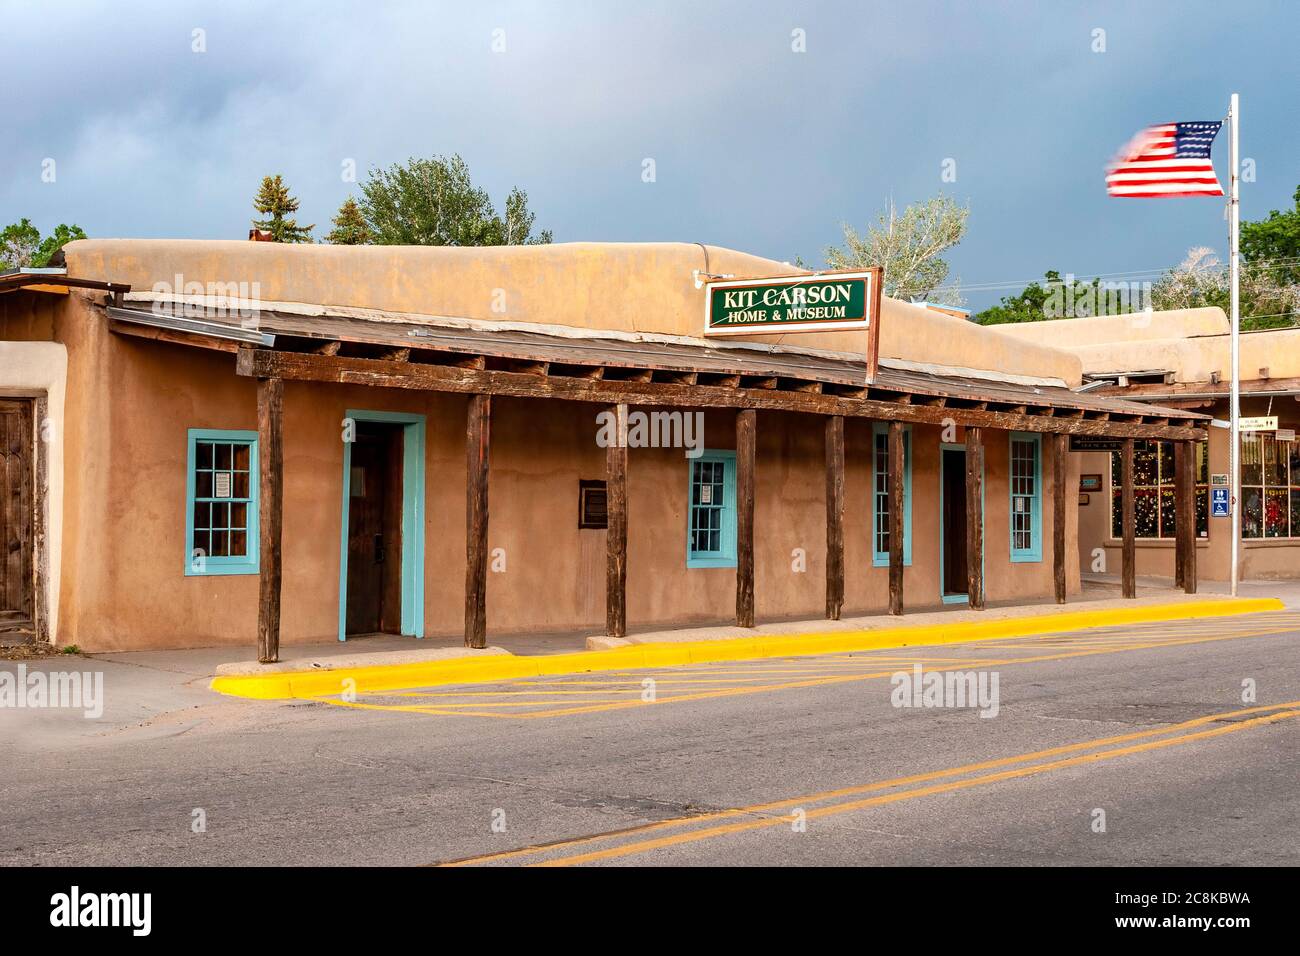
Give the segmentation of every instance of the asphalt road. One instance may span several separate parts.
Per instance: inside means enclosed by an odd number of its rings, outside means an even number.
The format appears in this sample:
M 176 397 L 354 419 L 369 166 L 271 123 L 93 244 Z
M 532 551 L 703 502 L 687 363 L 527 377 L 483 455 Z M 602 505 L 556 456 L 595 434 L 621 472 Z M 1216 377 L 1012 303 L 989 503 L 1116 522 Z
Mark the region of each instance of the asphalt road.
M 429 864 L 463 861 L 492 865 L 901 864 L 1297 864 L 1300 853 L 1300 612 L 1278 612 L 973 644 L 422 689 L 342 701 L 253 702 L 197 691 L 186 706 L 141 720 L 113 719 L 94 731 L 62 722 L 36 730 L 1 711 L 0 864 Z M 916 664 L 998 680 L 995 708 L 897 707 L 894 675 Z M 139 691 L 140 676 L 106 668 L 110 701 Z M 1243 701 L 1243 682 L 1254 681 L 1255 699 Z

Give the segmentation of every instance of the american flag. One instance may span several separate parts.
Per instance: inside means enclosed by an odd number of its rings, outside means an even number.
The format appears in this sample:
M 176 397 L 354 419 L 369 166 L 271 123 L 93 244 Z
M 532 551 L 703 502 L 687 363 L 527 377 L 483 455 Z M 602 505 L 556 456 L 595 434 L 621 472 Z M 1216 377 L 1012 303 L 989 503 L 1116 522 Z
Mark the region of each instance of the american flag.
M 1149 127 L 1138 134 L 1107 169 L 1107 193 L 1112 196 L 1139 198 L 1192 196 L 1223 196 L 1224 192 L 1216 176 L 1211 159 L 1211 148 L 1222 121 L 1173 123 Z

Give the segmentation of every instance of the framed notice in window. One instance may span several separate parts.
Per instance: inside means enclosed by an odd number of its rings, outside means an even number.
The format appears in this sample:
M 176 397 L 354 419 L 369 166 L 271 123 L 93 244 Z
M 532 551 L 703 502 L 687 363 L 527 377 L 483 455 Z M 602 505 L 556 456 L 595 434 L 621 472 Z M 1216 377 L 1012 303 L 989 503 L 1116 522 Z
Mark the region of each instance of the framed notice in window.
M 607 529 L 607 489 L 605 480 L 580 480 L 579 513 L 578 529 Z

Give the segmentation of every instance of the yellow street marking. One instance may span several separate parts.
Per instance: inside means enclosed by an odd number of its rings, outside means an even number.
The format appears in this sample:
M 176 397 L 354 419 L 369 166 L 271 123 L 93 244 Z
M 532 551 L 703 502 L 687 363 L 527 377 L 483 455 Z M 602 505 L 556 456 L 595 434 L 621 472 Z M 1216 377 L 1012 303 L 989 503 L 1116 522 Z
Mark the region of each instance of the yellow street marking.
M 1270 715 L 1229 725 L 1211 734 L 1300 715 L 1300 711 L 1287 709 L 1300 706 L 1300 700 L 1281 704 L 1259 706 L 1204 716 L 1159 728 L 1151 728 L 1108 737 L 1078 742 L 1037 751 L 855 786 L 693 816 L 685 816 L 638 826 L 448 862 L 444 866 L 460 866 L 492 862 L 561 850 L 634 834 L 643 834 L 741 816 L 757 815 L 885 790 L 1007 767 L 1150 738 L 1170 737 L 1218 721 L 1258 714 Z M 868 801 L 858 801 L 854 804 L 837 804 L 807 813 L 827 816 L 828 811 L 844 812 Z M 1106 750 L 1084 756 L 1100 759 L 1126 752 L 1137 752 L 1133 747 L 1120 750 Z M 1149 750 L 1153 744 L 1163 744 L 1201 738 L 1202 733 L 1139 745 Z M 760 825 L 771 825 L 789 822 L 787 815 L 753 821 Z M 1033 772 L 1059 768 L 1064 762 L 1034 765 L 1023 769 Z M 563 859 L 565 863 L 580 862 L 592 854 Z M 994 775 L 971 778 L 973 782 L 992 782 Z M 923 795 L 921 790 L 910 790 L 894 796 Z M 692 830 L 687 836 L 703 833 L 712 835 L 712 831 Z M 1070 760 L 1086 762 L 1085 757 L 1075 757 Z M 924 793 L 940 792 L 929 788 Z M 1021 770 L 1016 775 L 1029 775 Z
M 885 662 L 886 669 L 878 669 L 882 662 L 865 657 L 861 663 L 872 668 L 864 673 L 842 673 L 820 676 L 809 675 L 803 679 L 756 684 L 746 680 L 737 686 L 667 696 L 660 694 L 655 702 L 647 702 L 638 698 L 576 705 L 509 714 L 451 709 L 445 703 L 429 706 L 364 704 L 358 701 L 350 702 L 333 697 L 311 698 L 339 706 L 366 709 L 418 713 L 434 716 L 490 716 L 505 719 L 541 719 L 651 706 L 663 703 L 685 702 L 790 689 L 795 689 L 892 677 L 900 668 Z M 1277 634 L 1276 626 L 1260 630 L 1155 642 L 1106 643 L 1098 647 L 1090 646 L 1052 654 L 1007 658 L 976 658 L 929 669 L 943 672 L 974 664 L 983 668 L 1056 661 L 1137 650 L 1222 641 Z M 633 682 L 639 686 L 647 675 L 655 678 L 656 684 L 677 679 L 678 670 L 674 669 L 661 672 L 647 671 L 641 679 Z M 396 696 L 390 692 L 374 692 L 376 697 Z M 1021 649 L 1032 649 L 1034 641 Z M 669 676 L 656 677 L 658 672 Z M 506 696 L 511 691 L 500 691 Z
M 1180 736 L 1072 757 L 1037 765 L 978 776 L 970 779 L 878 796 L 808 811 L 807 819 L 816 819 L 892 803 L 1026 777 L 1057 770 L 1221 736 L 1250 728 L 1300 716 L 1300 710 L 1291 710 Z M 787 819 L 778 817 L 718 826 L 704 830 L 672 835 L 642 842 L 534 864 L 538 866 L 568 866 L 640 853 L 669 846 L 789 823 Z

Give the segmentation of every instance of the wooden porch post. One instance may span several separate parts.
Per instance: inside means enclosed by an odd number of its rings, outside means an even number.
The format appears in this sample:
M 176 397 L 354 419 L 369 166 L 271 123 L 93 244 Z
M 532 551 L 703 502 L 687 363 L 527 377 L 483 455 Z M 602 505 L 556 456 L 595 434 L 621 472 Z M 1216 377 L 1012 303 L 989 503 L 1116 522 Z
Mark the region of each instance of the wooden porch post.
M 1136 597 L 1136 571 L 1134 473 L 1135 440 L 1131 438 L 1125 438 L 1121 454 L 1122 553 L 1121 583 L 1122 587 L 1122 598 L 1132 598 Z
M 903 422 L 891 421 L 888 428 L 887 466 L 888 470 L 889 542 L 889 613 L 896 616 L 903 614 L 903 578 L 905 519 L 904 490 L 905 458 Z
M 259 378 L 257 386 L 259 483 L 259 565 L 258 658 L 260 663 L 273 663 L 278 661 L 281 614 L 282 558 L 283 455 L 283 380 L 279 378 Z
M 967 542 L 968 601 L 971 609 L 981 610 L 985 608 L 983 569 L 983 500 L 982 485 L 984 469 L 984 448 L 981 428 L 967 427 L 965 431 L 966 457 L 966 478 Z
M 1176 584 L 1181 586 L 1187 594 L 1197 594 L 1196 515 L 1195 470 L 1196 462 L 1196 445 L 1192 442 L 1178 441 L 1175 446 L 1176 492 L 1176 564 L 1179 574 Z
M 1056 604 L 1065 604 L 1067 595 L 1066 576 L 1066 547 L 1067 499 L 1069 436 L 1063 432 L 1053 436 L 1053 569 Z
M 756 411 L 751 408 L 738 410 L 736 421 L 736 453 L 737 563 L 736 586 L 736 617 L 737 627 L 754 627 L 754 532 Z
M 1184 442 L 1173 442 L 1175 480 L 1174 495 L 1175 510 L 1174 587 L 1178 589 L 1184 586 L 1184 564 L 1185 554 L 1183 536 L 1183 521 L 1185 506 L 1184 470 L 1185 446 Z
M 826 617 L 830 620 L 840 620 L 844 599 L 844 535 L 843 526 L 845 469 L 844 416 L 830 416 L 825 420 L 826 489 Z
M 486 581 L 488 566 L 488 496 L 491 396 L 486 394 L 474 394 L 469 397 L 466 440 L 467 463 L 467 558 L 464 625 L 464 643 L 472 648 L 486 648 Z
M 607 479 L 607 568 L 606 591 L 606 627 L 608 637 L 623 638 L 626 634 L 626 560 L 627 538 L 627 470 L 628 460 L 627 437 L 628 404 L 620 403 L 610 408 L 616 419 L 616 442 L 606 448 Z

